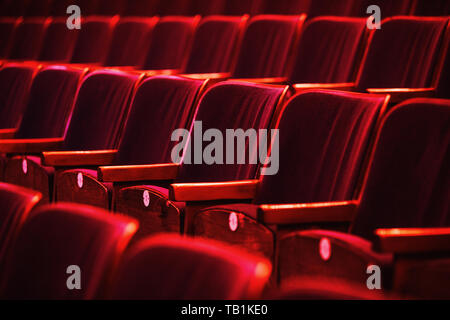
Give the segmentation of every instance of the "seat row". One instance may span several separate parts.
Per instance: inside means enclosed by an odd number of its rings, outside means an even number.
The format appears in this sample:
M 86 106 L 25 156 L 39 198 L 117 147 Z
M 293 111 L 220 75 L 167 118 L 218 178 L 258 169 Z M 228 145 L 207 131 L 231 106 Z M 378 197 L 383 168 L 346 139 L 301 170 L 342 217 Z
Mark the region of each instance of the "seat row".
M 159 0 L 136 0 L 132 1 L 116 0 L 69 0 L 23 0 L 19 1 L 3 0 L 0 3 L 0 15 L 17 17 L 22 16 L 65 16 L 67 7 L 74 4 L 79 6 L 83 15 L 113 15 L 136 16 L 169 15 L 192 15 L 199 14 L 204 15 L 219 14 L 232 15 L 249 14 L 253 15 L 260 14 L 287 14 L 306 13 L 310 16 L 326 15 L 349 16 L 366 16 L 366 10 L 369 5 L 378 5 L 384 17 L 409 14 L 420 15 L 449 15 L 449 3 L 444 0 L 435 0 L 431 3 L 423 0 L 375 0 L 371 1 L 361 0 L 283 0 L 279 1 L 263 0 L 180 0 L 163 1 Z
M 5 19 L 0 22 L 1 36 L 0 54 L 3 63 L 34 60 L 42 64 L 67 63 L 89 66 L 121 67 L 121 69 L 154 70 L 153 73 L 176 74 L 207 74 L 202 78 L 217 77 L 249 78 L 253 81 L 279 83 L 341 83 L 356 82 L 359 89 L 374 87 L 371 82 L 380 82 L 379 78 L 392 79 L 392 83 L 383 87 L 426 87 L 431 85 L 440 67 L 440 59 L 448 47 L 448 18 L 397 17 L 384 20 L 380 30 L 367 30 L 365 18 L 318 17 L 305 22 L 305 15 L 291 16 L 272 16 L 260 15 L 250 19 L 246 16 L 236 17 L 212 16 L 201 19 L 197 17 L 121 18 L 89 17 L 83 20 L 81 30 L 68 30 L 65 20 L 35 18 L 28 20 Z M 416 68 L 423 68 L 424 75 L 410 83 L 402 83 L 400 74 L 391 71 L 399 60 L 403 61 L 410 54 L 396 49 L 403 45 L 419 55 L 427 56 Z M 377 72 L 377 77 L 371 81 L 364 75 Z M 363 64 L 372 70 L 363 73 Z M 374 65 L 372 60 L 381 61 L 382 65 Z M 394 49 L 397 55 L 390 58 Z

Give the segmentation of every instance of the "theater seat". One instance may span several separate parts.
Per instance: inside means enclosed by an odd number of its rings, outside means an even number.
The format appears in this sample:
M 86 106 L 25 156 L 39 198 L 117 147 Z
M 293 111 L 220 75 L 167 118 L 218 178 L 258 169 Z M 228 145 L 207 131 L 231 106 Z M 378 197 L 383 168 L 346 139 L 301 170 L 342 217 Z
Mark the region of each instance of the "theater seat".
M 367 8 L 372 5 L 377 5 L 380 9 L 380 14 L 383 19 L 388 17 L 404 15 L 409 15 L 414 8 L 415 4 L 417 0 L 358 0 L 353 2 L 353 9 L 352 15 L 356 16 L 365 17 L 369 17 L 373 12 L 367 13 Z
M 174 181 L 185 182 L 205 182 L 239 180 L 252 178 L 256 175 L 257 164 L 230 164 L 226 165 L 201 163 L 193 164 L 193 154 L 190 158 L 184 157 L 181 165 L 173 162 L 163 164 L 130 166 L 116 168 L 105 166 L 99 168 L 99 174 L 104 182 L 120 182 L 128 184 L 116 191 L 116 210 L 137 217 L 143 217 L 147 219 L 146 223 L 142 222 L 142 228 L 150 233 L 163 232 L 183 232 L 185 216 L 184 208 L 185 204 L 174 201 L 168 197 L 168 182 Z M 282 100 L 288 87 L 278 86 L 273 87 L 241 82 L 226 81 L 216 84 L 206 91 L 197 109 L 195 120 L 200 121 L 204 133 L 207 129 L 214 128 L 221 131 L 225 135 L 226 128 L 241 128 L 245 130 L 252 128 L 256 130 L 271 127 L 272 118 Z M 175 155 L 176 160 L 181 161 L 179 149 Z M 191 125 L 191 132 L 195 128 Z M 233 149 L 235 154 L 236 145 Z
M 116 148 L 120 138 L 124 122 L 128 114 L 130 100 L 139 76 L 118 71 L 106 70 L 100 70 L 91 73 L 85 77 L 77 94 L 75 105 L 68 127 L 64 127 L 65 133 L 64 138 L 28 139 L 22 139 L 0 144 L 0 151 L 21 155 L 9 160 L 5 172 L 5 177 L 9 177 L 8 181 L 41 191 L 46 202 L 52 200 L 53 192 L 53 180 L 54 168 L 47 166 L 43 166 L 39 156 L 43 151 L 62 150 L 103 150 Z
M 81 20 L 81 27 L 73 52 L 70 62 L 80 64 L 102 64 L 106 57 L 108 48 L 111 40 L 113 29 L 118 19 L 117 17 L 109 17 L 91 16 Z
M 67 18 L 68 14 L 67 13 L 67 8 L 71 5 L 76 5 L 80 7 L 81 12 L 82 16 L 88 16 L 95 15 L 99 4 L 99 0 L 54 0 L 50 12 L 50 16 L 57 17 L 63 17 Z
M 221 73 L 230 72 L 236 57 L 235 53 L 238 49 L 239 43 L 244 26 L 248 18 L 247 16 L 238 17 L 216 16 L 210 16 L 202 19 L 196 30 L 191 51 L 186 65 L 183 72 L 187 74 L 214 73 Z
M 227 15 L 241 15 L 245 14 L 254 15 L 261 14 L 263 10 L 263 0 L 249 0 L 245 1 L 237 0 L 226 0 L 224 3 L 223 12 Z
M 290 16 L 274 15 L 261 15 L 253 17 L 249 20 L 242 42 L 239 52 L 236 66 L 232 74 L 233 78 L 273 78 L 286 76 L 289 65 L 289 53 L 295 47 L 295 43 L 305 18 L 305 15 Z
M 259 298 L 271 272 L 271 264 L 264 259 L 253 257 L 220 245 L 214 242 L 196 240 L 165 234 L 144 239 L 132 247 L 124 259 L 117 276 L 112 291 L 112 299 L 162 300 L 167 299 L 185 300 L 224 299 L 240 299 Z
M 272 150 L 279 150 L 279 170 L 266 175 L 264 170 L 258 180 L 247 181 L 248 185 L 253 184 L 251 193 L 239 192 L 244 183 L 234 185 L 230 183 L 205 185 L 203 191 L 200 184 L 172 184 L 170 189 L 173 200 L 195 202 L 200 200 L 206 201 L 214 201 L 219 204 L 195 213 L 191 223 L 189 232 L 198 237 L 207 237 L 241 247 L 250 252 L 260 254 L 270 259 L 274 258 L 274 248 L 280 236 L 289 228 L 300 228 L 301 222 L 290 222 L 288 218 L 279 215 L 279 221 L 276 216 L 266 220 L 260 213 L 261 207 L 271 204 L 280 204 L 299 203 L 306 207 L 319 202 L 342 201 L 351 201 L 358 193 L 360 176 L 364 171 L 365 159 L 370 152 L 371 138 L 377 122 L 387 105 L 388 97 L 380 95 L 365 95 L 335 91 L 313 90 L 295 96 L 289 100 L 277 122 L 279 132 L 278 145 Z M 341 221 L 331 221 L 339 229 Z M 245 204 L 251 198 L 253 204 Z M 235 192 L 236 198 L 232 197 L 231 191 Z M 227 205 L 225 200 L 235 202 Z
M 0 213 L 0 270 L 3 270 L 10 249 L 10 245 L 13 243 L 18 232 L 27 218 L 29 214 L 39 203 L 41 199 L 41 194 L 38 192 L 26 189 L 16 186 L 4 183 L 0 183 L 0 202 L 2 209 Z
M 192 116 L 195 111 L 195 106 L 199 95 L 206 86 L 206 82 L 171 76 L 155 76 L 147 79 L 141 83 L 135 95 L 131 110 L 119 148 L 110 154 L 111 161 L 99 159 L 97 165 L 109 165 L 116 166 L 167 163 L 171 161 L 171 152 L 176 143 L 169 140 L 175 128 L 189 128 Z M 103 183 L 98 178 L 96 170 L 81 170 L 84 169 L 96 169 L 87 159 L 83 162 L 83 155 L 69 152 L 47 152 L 43 154 L 45 163 L 57 167 L 66 168 L 71 167 L 70 161 L 76 158 L 76 162 L 72 168 L 61 172 L 56 179 L 56 187 L 57 201 L 76 202 L 98 206 L 106 209 L 113 208 L 111 204 L 112 190 L 111 183 Z M 145 231 L 146 224 L 142 223 L 144 229 L 140 229 L 139 233 Z M 81 188 L 79 183 L 80 179 L 84 182 Z M 87 158 L 93 154 L 85 153 Z M 144 215 L 141 221 L 147 221 Z
M 381 127 L 360 198 L 353 208 L 342 212 L 332 213 L 332 203 L 324 204 L 322 210 L 328 217 L 343 218 L 347 215 L 355 216 L 348 233 L 334 232 L 321 229 L 296 232 L 283 236 L 278 243 L 278 268 L 281 281 L 288 281 L 292 277 L 301 275 L 327 277 L 340 277 L 364 286 L 369 275 L 365 272 L 369 265 L 378 265 L 381 269 L 382 288 L 388 290 L 391 286 L 392 252 L 374 250 L 373 243 L 377 238 L 374 232 L 379 228 L 408 228 L 448 226 L 449 200 L 448 196 L 449 174 L 449 157 L 450 135 L 448 130 L 450 122 L 450 104 L 448 100 L 430 99 L 421 98 L 405 101 L 390 111 L 384 119 Z M 302 216 L 302 208 L 285 208 L 297 216 Z M 415 242 L 410 242 L 410 251 L 414 251 Z M 272 208 L 274 214 L 283 207 Z
M 441 54 L 445 54 L 441 48 L 443 44 L 448 23 L 448 18 L 403 17 L 399 16 L 382 20 L 381 29 L 376 30 L 372 35 L 359 72 L 356 83 L 357 90 L 375 93 L 390 93 L 392 97 L 392 102 L 398 102 L 416 96 L 431 96 L 435 93 L 437 66 Z
M 365 43 L 366 27 L 366 19 L 358 18 L 330 17 L 319 17 L 308 20 L 302 29 L 294 64 L 289 76 L 288 80 L 296 89 L 309 88 L 308 84 L 348 83 L 353 82 L 356 76 L 356 68 L 359 64 L 362 57 L 362 50 Z
M 12 248 L 12 253 L 6 267 L 6 271 L 2 276 L 2 284 L 0 294 L 3 299 L 91 299 L 100 296 L 128 242 L 138 227 L 138 223 L 132 219 L 117 215 L 111 215 L 97 208 L 72 204 L 64 204 L 42 206 L 33 212 L 24 224 Z M 70 276 L 76 276 L 77 271 L 80 277 L 80 290 L 72 288 L 78 283 Z
M 171 69 L 180 70 L 186 62 L 192 43 L 193 35 L 201 16 L 190 17 L 172 16 L 167 16 L 159 19 L 152 33 L 148 51 L 141 69 L 148 70 L 160 70 Z
M 108 54 L 104 66 L 141 66 L 144 62 L 145 55 L 148 49 L 149 43 L 153 29 L 157 21 L 157 18 L 121 18 L 115 27 L 113 32 L 111 44 L 108 50 Z
M 67 27 L 67 18 L 53 18 L 48 26 L 43 40 L 43 44 L 38 57 L 36 60 L 52 62 L 68 62 L 72 56 L 73 51 L 79 32 L 77 29 L 69 30 Z

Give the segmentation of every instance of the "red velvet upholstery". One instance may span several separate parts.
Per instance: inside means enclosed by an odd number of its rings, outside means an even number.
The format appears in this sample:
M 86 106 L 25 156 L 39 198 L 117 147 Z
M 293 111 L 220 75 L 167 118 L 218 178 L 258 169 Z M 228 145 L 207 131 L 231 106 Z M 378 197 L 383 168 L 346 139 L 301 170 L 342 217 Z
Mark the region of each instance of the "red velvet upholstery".
M 271 268 L 270 263 L 263 259 L 249 256 L 211 242 L 183 238 L 167 234 L 143 240 L 131 249 L 125 259 L 118 275 L 112 298 L 117 299 L 189 299 L 241 299 L 259 296 L 270 274 Z
M 41 194 L 38 192 L 25 189 L 12 185 L 4 183 L 0 183 L 0 204 L 2 208 L 0 212 L 0 269 L 2 269 L 5 263 L 10 246 L 13 242 L 18 231 L 22 226 L 31 210 L 38 204 L 41 198 Z
M 125 0 L 97 0 L 98 4 L 96 8 L 96 15 L 109 16 L 122 15 L 122 14 L 125 9 L 125 2 L 129 2 Z
M 448 193 L 450 182 L 450 133 L 448 129 L 450 125 L 450 104 L 449 100 L 415 99 L 404 102 L 396 107 L 385 121 L 379 137 L 376 149 L 362 197 L 358 213 L 351 231 L 356 234 L 370 239 L 375 228 L 408 227 L 431 227 L 448 226 L 450 222 L 450 200 Z
M 90 74 L 84 79 L 77 97 L 75 108 L 67 132 L 65 142 L 65 147 L 69 150 L 97 150 L 112 149 L 116 147 L 119 142 L 122 124 L 126 119 L 128 113 L 130 96 L 138 76 L 115 71 L 104 71 L 100 70 Z
M 139 66 L 144 63 L 145 55 L 148 49 L 150 37 L 155 23 L 155 19 L 147 18 L 133 18 L 122 18 L 117 24 L 114 30 L 111 43 L 106 61 L 104 65 L 107 66 Z
M 148 50 L 143 67 L 145 69 L 153 70 L 168 69 L 179 69 L 182 67 L 190 47 L 197 21 L 197 19 L 192 17 L 165 17 L 161 18 L 154 28 L 151 38 L 149 50 Z
M 225 138 L 227 129 L 242 129 L 245 131 L 250 128 L 257 130 L 269 127 L 271 119 L 283 91 L 283 87 L 278 87 L 274 88 L 255 84 L 234 82 L 231 81 L 218 84 L 214 86 L 205 93 L 201 101 L 196 114 L 195 121 L 202 121 L 202 130 L 204 132 L 210 128 L 214 128 L 220 130 Z M 246 162 L 246 164 L 237 164 L 235 159 L 235 164 L 229 164 L 225 165 L 217 164 L 194 164 L 194 156 L 192 151 L 191 165 L 184 162 L 180 169 L 176 182 L 207 182 L 220 181 L 243 180 L 253 178 L 256 174 L 257 165 Z M 195 143 L 191 138 L 192 144 L 191 148 L 193 151 L 195 147 Z M 226 159 L 226 153 L 224 149 L 224 159 Z M 235 149 L 234 154 L 236 158 L 236 150 Z
M 385 97 L 321 90 L 309 92 L 295 96 L 285 108 L 278 125 L 280 132 L 280 167 L 277 175 L 267 175 L 262 177 L 261 184 L 255 199 L 256 203 L 299 203 L 349 200 L 353 198 L 358 178 L 376 120 L 385 101 Z
M 378 136 L 374 154 L 372 158 L 355 220 L 350 230 L 353 235 L 319 230 L 304 231 L 288 234 L 279 241 L 279 254 L 278 258 L 280 277 L 286 280 L 290 277 L 305 273 L 314 273 L 322 275 L 333 275 L 360 282 L 367 266 L 373 263 L 382 267 L 383 278 L 389 282 L 390 263 L 389 256 L 378 261 L 369 240 L 373 238 L 373 231 L 377 228 L 420 227 L 431 227 L 448 226 L 450 222 L 449 215 L 450 201 L 448 194 L 450 181 L 449 158 L 450 134 L 448 129 L 450 124 L 450 104 L 449 100 L 429 99 L 411 99 L 392 109 L 385 118 Z M 324 238 L 329 242 L 328 260 L 320 258 L 319 249 Z
M 273 235 L 268 229 L 257 221 L 257 212 L 258 204 L 307 203 L 352 200 L 354 196 L 362 166 L 375 125 L 385 101 L 385 97 L 323 90 L 314 90 L 293 96 L 284 108 L 277 126 L 279 130 L 279 171 L 274 175 L 265 175 L 260 177 L 260 182 L 252 205 L 245 204 L 219 205 L 207 208 L 198 213 L 195 218 L 193 231 L 196 236 L 209 237 L 243 247 L 252 252 L 262 253 L 271 258 L 273 251 L 264 245 L 265 237 L 270 236 L 273 243 Z M 239 227 L 231 232 L 228 217 L 233 212 L 238 215 Z M 266 236 L 257 235 L 257 230 Z
M 213 73 L 230 72 L 231 64 L 234 52 L 237 48 L 238 40 L 242 22 L 242 17 L 211 16 L 213 17 L 205 17 L 200 23 L 196 31 L 191 52 L 186 66 L 183 73 Z
M 190 0 L 190 13 L 191 15 L 200 14 L 203 16 L 214 15 L 223 14 L 223 8 L 225 4 L 226 0 Z
M 135 0 L 131 1 L 126 1 L 123 16 L 128 17 L 132 16 L 145 17 L 149 17 L 157 15 L 158 7 L 159 0 Z
M 19 126 L 23 113 L 26 107 L 27 99 L 30 88 L 36 68 L 33 66 L 9 63 L 11 64 L 5 64 L 1 70 L 0 68 L 0 108 L 1 112 L 0 123 L 0 128 L 15 128 Z
M 203 82 L 199 81 L 170 76 L 156 76 L 147 79 L 140 85 L 136 93 L 117 154 L 112 165 L 154 164 L 171 162 L 171 152 L 176 142 L 170 142 L 170 138 L 174 130 L 180 128 L 189 128 L 189 121 L 193 111 L 194 101 Z M 69 201 L 88 204 L 106 208 L 110 208 L 111 189 L 109 185 L 98 181 L 96 172 L 86 172 L 82 170 L 77 169 L 61 172 L 56 179 L 57 201 Z M 77 176 L 80 171 L 83 175 L 83 179 L 85 187 L 81 188 L 77 185 Z
M 104 211 L 90 207 L 71 204 L 60 204 L 51 206 L 43 206 L 37 210 L 28 218 L 19 234 L 8 263 L 6 271 L 3 275 L 2 297 L 10 299 L 87 299 L 96 297 L 100 292 L 131 237 L 137 229 L 137 222 L 132 219 L 117 215 L 111 215 Z M 71 273 L 66 272 L 67 268 L 73 265 L 79 266 L 81 273 L 81 290 L 69 290 L 66 283 Z
M 171 152 L 176 142 L 170 142 L 170 138 L 174 129 L 183 128 L 189 129 L 189 122 L 194 101 L 203 82 L 194 80 L 168 76 L 157 76 L 145 80 L 139 87 L 134 99 L 131 111 L 127 121 L 124 133 L 115 162 L 117 165 L 148 164 L 167 163 L 171 162 Z
M 44 18 L 30 18 L 25 20 L 18 25 L 14 36 L 14 40 L 8 58 L 12 60 L 32 60 L 37 58 L 40 51 L 47 26 L 47 20 Z
M 62 61 L 66 62 L 71 58 L 72 54 L 79 32 L 77 29 L 69 30 L 66 24 L 67 18 L 54 18 L 51 22 L 47 28 L 45 36 L 43 40 L 43 44 L 39 55 L 37 60 L 46 61 Z
M 107 50 L 109 46 L 114 26 L 116 19 L 108 17 L 89 17 L 81 21 L 82 25 L 75 46 L 71 60 L 72 63 L 102 63 L 105 58 L 106 58 Z
M 290 75 L 290 83 L 339 83 L 352 82 L 354 78 L 355 65 L 359 65 L 359 52 L 364 36 L 364 32 L 366 28 L 366 19 L 352 18 L 326 17 L 319 17 L 308 21 L 303 28 L 296 57 L 296 61 Z
M 28 100 L 28 104 L 22 118 L 21 124 L 14 137 L 19 139 L 63 137 L 73 108 L 74 101 L 81 75 L 83 74 L 83 70 L 59 66 L 49 66 L 39 71 L 35 77 L 32 84 Z
M 437 62 L 438 53 L 443 39 L 443 35 L 448 22 L 448 18 L 395 17 L 384 21 L 380 29 L 375 31 L 361 68 L 357 84 L 359 89 L 374 88 L 421 88 L 430 87 L 435 66 Z
M 14 33 L 16 29 L 17 24 L 17 20 L 14 18 L 1 18 L 0 21 L 0 58 L 4 58 L 8 55 L 10 48 L 12 44 Z
M 280 77 L 286 75 L 286 63 L 288 59 L 289 53 L 292 48 L 299 25 L 302 21 L 301 16 L 281 16 L 263 15 L 254 17 L 249 21 L 243 40 L 239 54 L 237 65 L 233 73 L 233 77 L 238 78 L 273 77 Z

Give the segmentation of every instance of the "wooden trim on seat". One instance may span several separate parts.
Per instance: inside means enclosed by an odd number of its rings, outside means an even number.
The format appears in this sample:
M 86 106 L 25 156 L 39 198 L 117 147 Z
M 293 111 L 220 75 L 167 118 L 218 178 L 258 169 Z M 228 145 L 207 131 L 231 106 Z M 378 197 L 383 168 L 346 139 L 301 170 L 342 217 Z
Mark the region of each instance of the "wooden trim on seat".
M 435 93 L 435 88 L 367 88 L 366 91 L 373 94 L 388 94 L 391 96 L 390 101 L 392 103 L 397 103 L 408 99 L 421 97 L 426 98 L 434 97 Z
M 114 158 L 117 153 L 117 150 L 97 150 L 93 151 L 62 151 L 44 152 L 42 156 L 44 165 L 53 166 L 90 166 L 107 165 L 112 164 Z
M 178 201 L 207 201 L 214 200 L 237 199 L 235 200 L 244 199 L 253 199 L 256 194 L 256 190 L 259 180 L 245 180 L 241 181 L 224 182 L 214 183 L 180 183 L 172 184 L 169 188 L 169 196 L 171 200 Z
M 350 222 L 354 219 L 358 206 L 358 201 L 344 201 L 340 202 L 329 202 L 319 203 L 297 204 L 278 204 L 280 205 L 268 204 L 260 205 L 258 209 L 258 220 L 266 224 L 280 224 L 278 225 L 324 222 Z
M 450 253 L 450 228 L 395 228 L 393 229 L 377 229 L 375 232 L 376 238 L 374 244 L 374 248 L 379 251 L 400 254 L 406 254 L 430 252 L 446 252 Z
M 174 180 L 177 176 L 180 164 L 168 163 L 166 164 L 140 165 L 109 166 L 102 166 L 98 168 L 98 177 L 99 181 L 108 182 L 146 181 L 157 180 Z

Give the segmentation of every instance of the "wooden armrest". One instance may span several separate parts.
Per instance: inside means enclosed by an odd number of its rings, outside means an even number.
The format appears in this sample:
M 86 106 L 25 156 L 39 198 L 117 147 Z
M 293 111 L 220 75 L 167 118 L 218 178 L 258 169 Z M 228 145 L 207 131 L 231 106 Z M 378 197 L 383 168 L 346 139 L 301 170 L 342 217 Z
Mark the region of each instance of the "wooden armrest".
M 270 77 L 266 78 L 237 78 L 232 80 L 238 81 L 251 82 L 261 84 L 286 84 L 288 80 L 288 78 L 286 77 Z
M 435 88 L 370 88 L 365 91 L 376 94 L 388 94 L 391 96 L 390 101 L 392 103 L 397 103 L 408 99 L 420 97 L 433 97 L 435 94 Z
M 42 156 L 44 165 L 53 166 L 92 166 L 107 165 L 111 165 L 118 150 L 97 150 L 95 151 L 66 151 L 44 152 Z
M 320 203 L 298 204 L 263 205 L 260 205 L 258 209 L 258 220 L 266 224 L 299 224 L 306 223 L 329 222 L 351 222 L 356 214 L 358 203 L 357 201 L 344 201 L 340 202 L 328 202 Z
M 0 129 L 0 139 L 13 139 L 17 130 L 16 128 L 11 128 L 7 129 Z
M 294 84 L 292 85 L 296 93 L 307 90 L 312 89 L 327 89 L 336 90 L 353 91 L 355 88 L 355 83 L 297 83 L 299 84 Z
M 374 247 L 377 251 L 401 254 L 405 254 L 431 252 L 450 252 L 450 228 L 406 228 L 402 229 L 379 229 L 375 230 L 376 238 L 374 242 Z
M 204 80 L 211 79 L 224 80 L 228 79 L 232 76 L 231 75 L 230 73 L 201 73 L 199 74 L 181 74 L 181 76 L 197 80 Z
M 64 140 L 63 138 L 50 138 L 46 139 L 10 139 L 0 140 L 0 153 L 40 153 L 44 151 L 54 150 L 58 150 L 63 144 Z
M 160 180 L 174 180 L 177 176 L 180 164 L 170 163 L 168 164 L 140 165 L 111 166 L 103 166 L 98 168 L 98 177 L 100 181 L 109 182 L 143 181 Z
M 148 76 L 165 75 L 177 75 L 182 71 L 179 69 L 163 69 L 159 70 L 140 70 L 140 71 L 145 73 L 147 77 Z
M 207 201 L 211 200 L 240 199 L 253 199 L 256 193 L 256 188 L 258 184 L 258 180 L 246 180 L 242 181 L 223 182 L 215 183 L 182 183 L 172 184 L 169 188 L 169 198 L 175 201 Z

